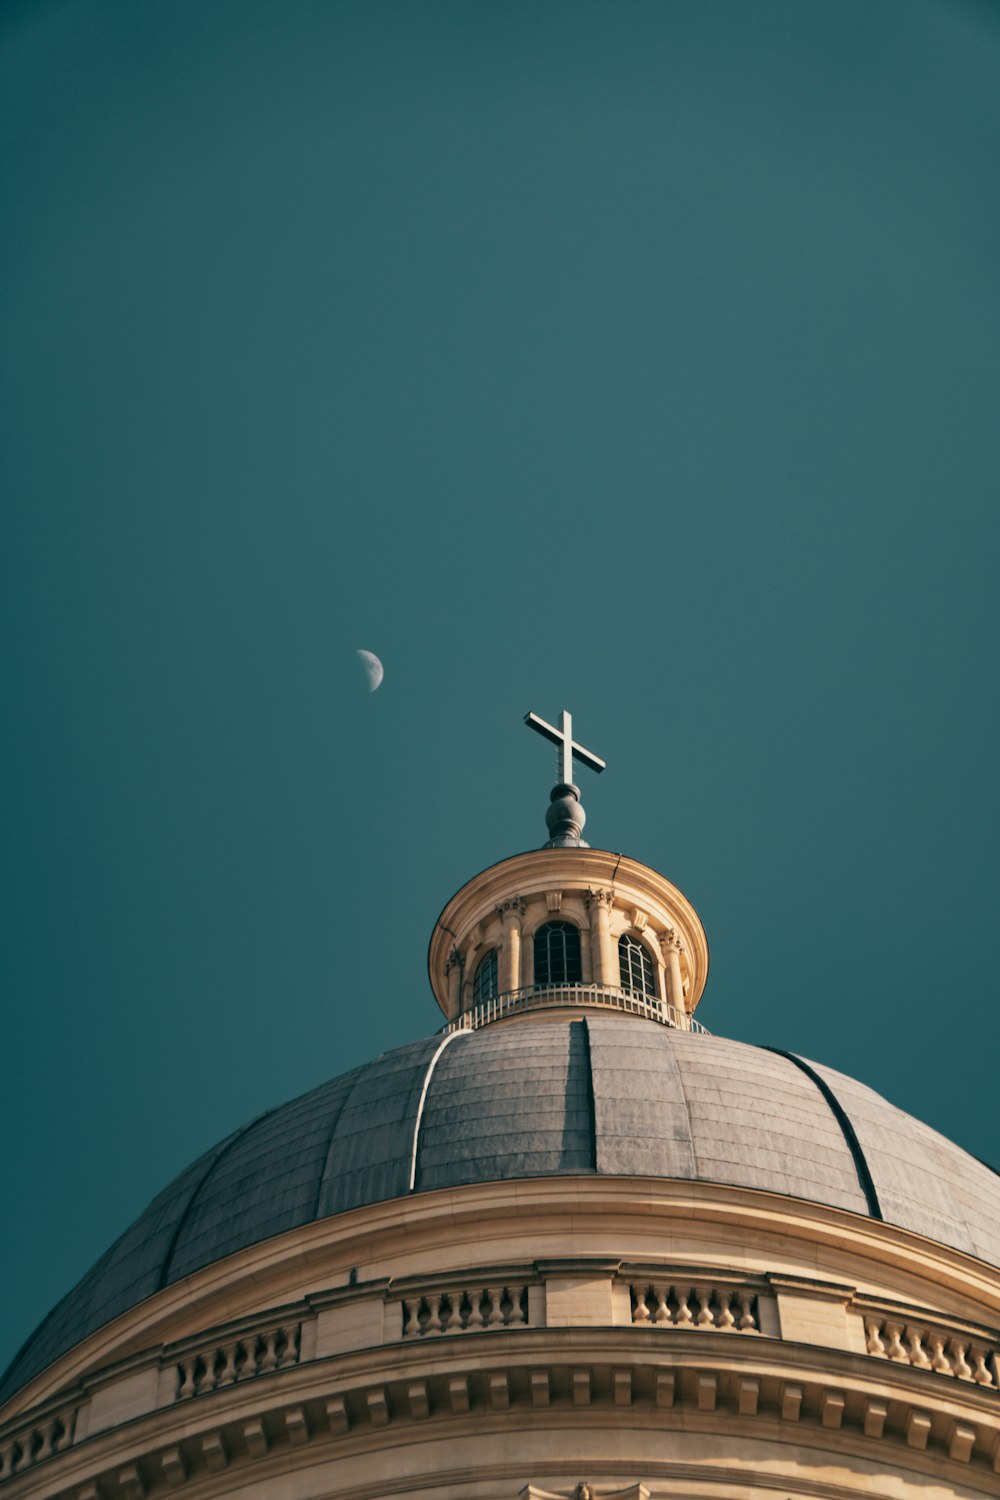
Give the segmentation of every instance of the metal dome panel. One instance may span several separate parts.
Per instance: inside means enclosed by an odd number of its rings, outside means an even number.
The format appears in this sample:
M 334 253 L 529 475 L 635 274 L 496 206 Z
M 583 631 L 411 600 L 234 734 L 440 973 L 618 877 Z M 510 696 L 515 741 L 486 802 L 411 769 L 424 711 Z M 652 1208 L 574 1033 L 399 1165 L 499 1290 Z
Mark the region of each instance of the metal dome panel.
M 810 1064 L 832 1090 L 851 1122 L 872 1177 L 884 1219 L 1000 1266 L 1000 1178 L 993 1170 L 920 1121 L 894 1107 L 871 1088 L 826 1066 Z

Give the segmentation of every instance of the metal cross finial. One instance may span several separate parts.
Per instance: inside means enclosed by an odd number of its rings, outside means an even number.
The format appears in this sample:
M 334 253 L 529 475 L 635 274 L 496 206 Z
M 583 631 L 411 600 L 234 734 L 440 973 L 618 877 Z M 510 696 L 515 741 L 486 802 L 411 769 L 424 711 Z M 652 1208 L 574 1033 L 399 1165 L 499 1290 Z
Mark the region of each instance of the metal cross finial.
M 572 718 L 568 712 L 562 711 L 560 717 L 560 728 L 557 729 L 532 712 L 527 713 L 523 722 L 559 747 L 560 753 L 560 778 L 563 783 L 572 785 L 574 759 L 600 774 L 606 767 L 606 762 L 572 739 Z

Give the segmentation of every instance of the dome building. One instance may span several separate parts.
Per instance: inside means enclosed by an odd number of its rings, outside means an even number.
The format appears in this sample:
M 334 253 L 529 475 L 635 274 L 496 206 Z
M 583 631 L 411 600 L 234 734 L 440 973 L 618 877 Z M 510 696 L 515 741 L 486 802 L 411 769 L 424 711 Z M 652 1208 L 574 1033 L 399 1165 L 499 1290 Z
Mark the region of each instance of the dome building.
M 36 1330 L 7 1371 L 0 1389 L 0 1486 L 4 1499 L 129 1500 L 168 1494 L 323 1500 L 589 1500 L 898 1497 L 980 1497 L 1000 1494 L 1000 1176 L 860 1083 L 810 1060 L 710 1035 L 694 1017 L 708 976 L 708 946 L 698 914 L 670 880 L 625 855 L 587 847 L 572 762 L 604 768 L 571 734 L 528 716 L 562 751 L 562 778 L 551 796 L 548 843 L 476 874 L 445 906 L 431 936 L 427 967 L 444 1026 L 257 1118 L 215 1146 L 170 1184 Z

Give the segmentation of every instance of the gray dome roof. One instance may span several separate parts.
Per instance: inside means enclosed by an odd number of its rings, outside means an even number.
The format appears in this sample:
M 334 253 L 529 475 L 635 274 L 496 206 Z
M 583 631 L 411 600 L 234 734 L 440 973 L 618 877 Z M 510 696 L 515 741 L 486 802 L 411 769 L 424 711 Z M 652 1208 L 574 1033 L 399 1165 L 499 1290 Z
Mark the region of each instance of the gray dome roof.
M 238 1250 L 305 1223 L 409 1192 L 443 1188 L 521 1177 L 590 1173 L 698 1180 L 761 1189 L 878 1217 L 1000 1266 L 1000 1176 L 938 1134 L 845 1075 L 795 1057 L 712 1036 L 674 1031 L 645 1020 L 593 1013 L 585 1019 L 550 1018 L 453 1034 L 444 1046 L 439 1035 L 399 1048 L 258 1118 L 205 1154 L 165 1189 L 39 1327 L 14 1359 L 0 1387 L 3 1400 L 85 1336 L 167 1285 Z

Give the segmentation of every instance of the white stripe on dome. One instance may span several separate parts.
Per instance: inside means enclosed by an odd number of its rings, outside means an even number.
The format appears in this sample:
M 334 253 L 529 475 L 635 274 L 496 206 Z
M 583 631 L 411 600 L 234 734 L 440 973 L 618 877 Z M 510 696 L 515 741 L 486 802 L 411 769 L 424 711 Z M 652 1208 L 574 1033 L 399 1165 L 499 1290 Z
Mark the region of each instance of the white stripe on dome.
M 446 1046 L 458 1037 L 472 1035 L 467 1031 L 456 1031 L 445 1034 L 428 1063 L 419 1100 L 415 1119 L 412 1151 L 408 1187 L 408 1191 L 414 1191 L 417 1165 L 419 1134 L 429 1085 L 438 1060 Z

